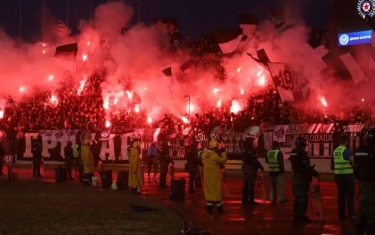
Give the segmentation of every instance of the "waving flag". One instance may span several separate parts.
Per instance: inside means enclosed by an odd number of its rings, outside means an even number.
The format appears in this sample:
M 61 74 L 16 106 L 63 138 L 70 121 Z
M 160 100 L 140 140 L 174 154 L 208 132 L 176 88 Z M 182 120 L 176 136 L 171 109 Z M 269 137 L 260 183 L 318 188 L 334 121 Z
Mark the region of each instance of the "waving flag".
M 56 30 L 56 34 L 60 37 L 66 37 L 68 34 L 68 27 L 60 20 L 59 19 L 58 24 Z
M 226 31 L 228 32 L 218 34 L 216 35 L 216 39 L 219 46 L 223 54 L 229 54 L 235 51 L 237 48 L 240 42 L 243 35 L 243 33 L 242 29 L 235 29 L 237 30 Z
M 156 28 L 161 32 L 165 34 L 169 34 L 172 38 L 176 39 L 180 37 L 180 33 L 178 27 L 178 20 L 173 18 L 154 18 L 153 20 L 156 25 Z
M 73 44 L 69 44 L 56 47 L 56 50 L 54 56 L 59 67 L 70 71 L 75 71 L 76 69 L 76 57 L 78 50 L 78 44 L 76 43 L 71 43 Z
M 172 67 L 167 67 L 169 68 L 165 68 L 163 71 L 162 69 L 162 73 L 166 76 L 172 76 Z
M 268 67 L 273 80 L 275 86 L 278 92 L 282 102 L 287 101 L 300 101 L 305 99 L 308 93 L 309 89 L 309 84 L 303 73 L 303 70 L 301 66 L 294 65 L 282 63 L 268 63 Z
M 246 14 L 240 14 L 239 17 L 239 22 L 240 28 L 243 30 L 243 34 L 248 36 L 252 36 L 254 33 L 256 29 L 257 18 L 255 16 Z

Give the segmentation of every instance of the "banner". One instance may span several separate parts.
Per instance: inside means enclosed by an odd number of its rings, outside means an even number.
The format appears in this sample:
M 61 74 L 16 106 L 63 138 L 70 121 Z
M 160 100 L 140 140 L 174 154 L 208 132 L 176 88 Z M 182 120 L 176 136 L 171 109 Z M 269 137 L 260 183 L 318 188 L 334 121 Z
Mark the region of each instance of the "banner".
M 281 63 L 268 63 L 268 67 L 273 80 L 275 86 L 282 101 L 282 102 L 289 101 L 299 101 L 304 100 L 308 93 L 309 89 L 309 85 L 308 81 L 305 77 L 302 67 L 294 65 Z
M 288 130 L 288 125 L 277 125 L 273 133 L 273 141 L 284 142 L 285 142 L 285 135 L 287 128 Z

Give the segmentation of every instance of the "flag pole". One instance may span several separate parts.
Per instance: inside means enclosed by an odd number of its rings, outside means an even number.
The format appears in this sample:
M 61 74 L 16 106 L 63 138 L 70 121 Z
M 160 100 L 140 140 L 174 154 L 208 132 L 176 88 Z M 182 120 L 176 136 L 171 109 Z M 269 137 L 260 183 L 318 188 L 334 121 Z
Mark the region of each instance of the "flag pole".
M 68 21 L 69 7 L 69 0 L 66 0 L 66 25 L 68 28 Z
M 264 9 L 267 13 L 275 25 L 276 25 L 276 21 L 275 20 L 266 8 L 264 6 Z
M 92 9 L 93 5 L 92 0 L 90 0 L 90 25 L 92 25 Z
M 23 41 L 22 40 L 22 0 L 20 0 L 19 11 L 19 42 Z
M 43 0 L 42 5 L 42 41 L 44 44 L 44 38 L 45 30 L 44 32 L 45 20 L 45 0 Z
M 140 1 L 142 0 L 138 0 L 138 25 L 140 22 L 140 8 L 141 6 Z

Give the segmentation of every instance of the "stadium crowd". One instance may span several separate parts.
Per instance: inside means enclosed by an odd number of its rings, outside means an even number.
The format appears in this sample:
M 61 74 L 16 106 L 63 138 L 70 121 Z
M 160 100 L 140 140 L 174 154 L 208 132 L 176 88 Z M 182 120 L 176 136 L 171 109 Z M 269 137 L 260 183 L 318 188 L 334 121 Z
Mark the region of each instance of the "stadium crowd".
M 205 132 L 209 132 L 216 126 L 222 126 L 226 131 L 230 130 L 239 131 L 251 125 L 258 125 L 262 122 L 273 124 L 313 123 L 337 120 L 345 120 L 351 122 L 375 121 L 375 110 L 363 107 L 363 102 L 349 102 L 329 112 L 339 114 L 335 116 L 328 116 L 321 111 L 309 109 L 309 111 L 300 108 L 300 104 L 281 102 L 280 98 L 273 85 L 269 85 L 259 92 L 248 98 L 248 107 L 236 114 L 230 112 L 230 104 L 224 104 L 220 107 L 213 107 L 210 112 L 192 114 L 189 124 L 185 123 L 182 119 L 171 114 L 165 114 L 162 119 L 151 124 L 147 122 L 147 115 L 142 112 L 129 112 L 129 109 L 116 109 L 110 113 L 109 118 L 113 128 L 139 128 L 152 125 L 153 127 L 166 126 L 180 134 L 186 125 L 201 129 Z M 17 102 L 8 96 L 0 121 L 0 129 L 16 131 L 66 129 L 80 129 L 101 130 L 107 128 L 106 123 L 107 116 L 103 105 L 100 84 L 104 81 L 105 77 L 103 73 L 98 72 L 87 79 L 82 89 L 72 86 L 72 81 L 65 81 L 60 88 L 54 91 L 40 89 L 35 91 L 33 97 L 25 97 Z M 194 42 L 187 36 L 178 47 L 178 50 L 188 52 L 195 58 L 200 59 L 200 66 L 214 67 L 219 79 L 226 79 L 225 69 L 221 66 L 222 55 L 212 36 L 196 37 Z M 321 43 L 327 44 L 327 32 L 322 29 L 311 30 L 311 38 Z M 359 96 L 353 97 L 353 101 L 360 101 Z M 331 69 L 326 72 L 332 74 Z M 175 51 L 169 53 L 179 53 Z

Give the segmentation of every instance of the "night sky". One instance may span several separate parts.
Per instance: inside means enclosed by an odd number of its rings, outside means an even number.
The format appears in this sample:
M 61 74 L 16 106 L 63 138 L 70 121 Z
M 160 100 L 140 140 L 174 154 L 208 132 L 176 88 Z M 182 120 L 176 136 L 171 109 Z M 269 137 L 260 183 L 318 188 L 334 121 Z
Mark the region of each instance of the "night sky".
M 177 0 L 140 0 L 141 4 L 140 21 L 150 26 L 153 17 L 168 18 L 177 18 L 179 21 L 179 28 L 183 35 L 202 35 L 207 34 L 212 30 L 216 29 L 224 25 L 226 29 L 238 28 L 238 14 L 252 14 L 257 16 L 259 20 L 269 19 L 264 9 L 281 10 L 283 5 L 298 6 L 295 14 L 301 14 L 303 19 L 308 26 L 323 26 L 328 25 L 328 0 L 311 1 L 293 0 L 192 0 L 187 1 Z M 42 12 L 43 0 L 1 0 L 0 5 L 0 27 L 9 35 L 14 38 L 18 37 L 20 24 L 19 18 L 20 14 L 20 2 L 22 2 L 22 40 L 36 43 L 42 39 Z M 107 0 L 68 0 L 69 4 L 69 13 L 68 24 L 75 34 L 78 32 L 77 26 L 80 19 L 89 19 L 90 13 L 91 1 L 93 6 L 93 13 L 97 5 L 107 2 Z M 45 30 L 49 28 L 59 20 L 66 22 L 66 6 L 67 0 L 44 0 L 45 4 Z M 134 8 L 134 15 L 131 23 L 136 25 L 138 17 L 138 0 L 127 0 L 126 2 Z M 304 2 L 302 6 L 299 2 Z

